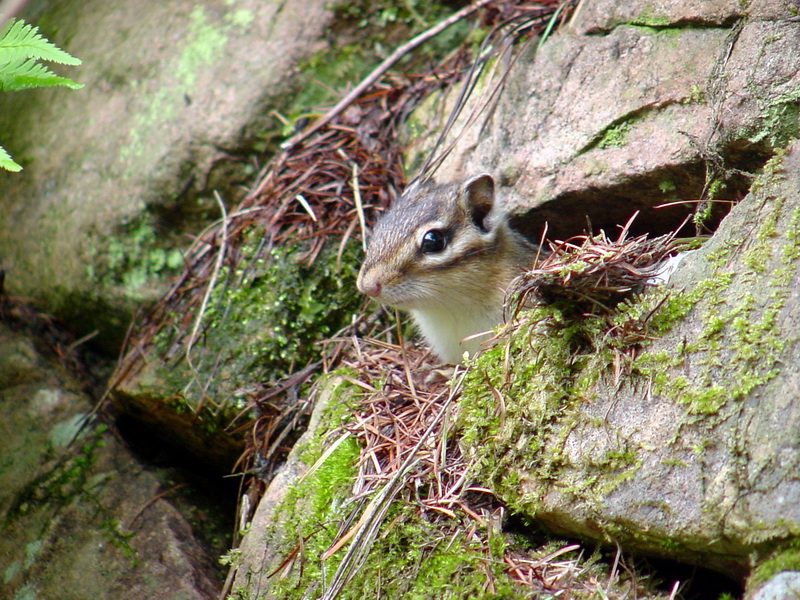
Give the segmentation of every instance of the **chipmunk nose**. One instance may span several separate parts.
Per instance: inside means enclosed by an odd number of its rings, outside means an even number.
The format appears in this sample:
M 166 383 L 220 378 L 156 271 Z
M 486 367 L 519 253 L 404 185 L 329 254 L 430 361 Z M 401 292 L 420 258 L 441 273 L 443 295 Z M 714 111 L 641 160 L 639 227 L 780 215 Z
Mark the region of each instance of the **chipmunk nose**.
M 381 283 L 376 281 L 374 282 L 364 283 L 360 286 L 360 290 L 366 295 L 374 298 L 380 296 L 382 289 Z
M 364 294 L 374 298 L 380 296 L 382 289 L 382 284 L 376 278 L 362 275 L 358 278 L 357 285 L 358 289 Z

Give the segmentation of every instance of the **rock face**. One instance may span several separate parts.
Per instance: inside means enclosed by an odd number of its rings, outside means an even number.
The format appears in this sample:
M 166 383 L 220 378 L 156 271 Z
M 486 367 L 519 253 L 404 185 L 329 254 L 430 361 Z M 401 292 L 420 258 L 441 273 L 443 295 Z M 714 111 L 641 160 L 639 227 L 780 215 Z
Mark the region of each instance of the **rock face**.
M 500 457 L 491 476 L 505 501 L 559 533 L 617 541 L 625 547 L 713 567 L 734 577 L 746 574 L 754 557 L 763 557 L 793 538 L 800 525 L 800 445 L 794 424 L 800 421 L 797 399 L 800 346 L 799 262 L 800 204 L 800 150 L 795 145 L 785 157 L 770 163 L 750 194 L 733 209 L 713 238 L 681 264 L 666 295 L 656 291 L 657 302 L 667 299 L 653 315 L 653 339 L 634 355 L 625 356 L 596 347 L 597 359 L 574 359 L 573 372 L 553 371 L 523 347 L 532 346 L 548 353 L 545 337 L 558 337 L 559 326 L 525 334 L 513 367 L 530 369 L 540 381 L 518 389 L 496 384 L 507 396 L 508 420 L 526 422 L 496 433 L 485 392 L 474 395 L 464 407 L 470 423 L 481 430 L 480 438 L 493 440 L 475 452 Z M 497 366 L 489 358 L 477 368 L 476 381 L 489 376 Z M 570 390 L 560 401 L 552 395 L 557 389 Z
M 522 58 L 513 68 L 490 122 L 480 131 L 475 126 L 437 174 L 440 179 L 460 180 L 481 170 L 497 174 L 508 202 L 520 209 L 532 234 L 538 236 L 542 222 L 547 221 L 551 236 L 558 239 L 582 231 L 588 214 L 593 226 L 612 232 L 639 209 L 638 230 L 656 234 L 677 226 L 687 211 L 687 205 L 655 209 L 666 202 L 698 199 L 710 188 L 714 198 L 735 199 L 746 193 L 749 182 L 738 170 L 755 172 L 774 151 L 799 132 L 797 114 L 799 57 L 792 51 L 800 41 L 800 31 L 795 22 L 788 22 L 790 2 L 741 3 L 732 0 L 715 2 L 665 2 L 648 9 L 637 3 L 587 2 L 567 27 L 547 41 L 535 58 Z
M 689 257 L 675 275 L 673 296 L 658 315 L 673 310 L 671 325 L 619 372 L 601 360 L 566 376 L 575 386 L 565 386 L 543 367 L 536 373 L 537 356 L 523 353 L 515 365 L 533 377 L 553 377 L 549 400 L 534 385 L 505 390 L 518 400 L 517 417 L 542 426 L 505 432 L 486 452 L 502 458 L 493 478 L 504 500 L 558 532 L 621 543 L 627 547 L 712 566 L 737 578 L 748 572 L 752 558 L 758 560 L 791 541 L 800 527 L 800 450 L 793 426 L 800 418 L 797 404 L 798 308 L 797 229 L 800 216 L 800 150 L 790 142 L 798 132 L 800 57 L 788 49 L 800 43 L 800 27 L 789 20 L 789 5 L 771 1 L 744 8 L 739 2 L 666 3 L 655 13 L 632 5 L 596 1 L 575 18 L 572 30 L 550 39 L 533 62 L 522 61 L 513 69 L 508 89 L 479 144 L 454 158 L 444 174 L 495 169 L 507 174 L 506 193 L 511 203 L 527 207 L 528 218 L 548 220 L 553 238 L 577 232 L 576 222 L 589 214 L 592 224 L 610 230 L 640 208 L 640 224 L 655 232 L 678 216 L 653 207 L 674 198 L 693 199 L 716 186 L 715 198 L 734 198 L 749 191 L 702 250 Z M 751 175 L 776 151 L 780 156 L 753 182 Z M 492 419 L 485 405 L 469 418 Z M 563 406 L 552 397 L 552 389 L 564 391 Z M 494 439 L 492 426 L 485 427 L 480 439 Z
M 122 444 L 95 422 L 81 427 L 93 406 L 75 381 L 53 358 L 39 352 L 31 338 L 0 325 L 0 405 L 2 434 L 0 441 L 2 460 L 0 562 L 2 566 L 4 598 L 117 598 L 135 600 L 143 598 L 166 598 L 191 600 L 216 598 L 221 584 L 212 569 L 212 560 L 193 537 L 192 527 L 171 503 L 161 497 L 163 484 L 140 464 Z
M 620 323 L 645 323 L 652 337 L 636 352 L 614 345 L 576 354 L 553 312 L 541 311 L 543 327 L 520 330 L 508 360 L 500 349 L 485 354 L 471 369 L 457 427 L 479 463 L 472 473 L 509 507 L 559 532 L 713 567 L 740 580 L 752 572 L 752 597 L 771 598 L 794 585 L 800 524 L 800 442 L 797 438 L 799 365 L 800 151 L 791 139 L 800 133 L 800 29 L 783 1 L 660 2 L 656 8 L 600 0 L 584 3 L 581 11 L 536 54 L 520 57 L 487 127 L 462 143 L 438 173 L 443 180 L 490 170 L 532 233 L 546 220 L 553 238 L 578 233 L 589 215 L 592 225 L 613 231 L 637 209 L 643 211 L 637 226 L 655 233 L 676 226 L 694 205 L 657 209 L 661 203 L 702 198 L 740 200 L 708 243 L 683 263 L 664 302 L 657 292 L 620 312 Z M 134 301 L 153 296 L 161 276 L 174 267 L 174 240 L 155 241 L 188 210 L 182 199 L 204 189 L 261 120 L 268 101 L 286 92 L 283 76 L 314 49 L 329 17 L 321 0 L 304 5 L 239 1 L 130 8 L 94 2 L 74 8 L 66 3 L 50 17 L 62 32 L 54 39 L 76 56 L 102 55 L 74 76 L 95 93 L 35 92 L 53 114 L 25 113 L 30 97 L 7 98 L 13 153 L 26 164 L 22 176 L 1 176 L 0 252 L 12 291 L 43 297 L 64 316 L 83 319 L 83 327 L 122 331 Z M 67 447 L 88 407 L 86 399 L 19 334 L 2 330 L 0 372 L 4 432 L 3 543 L 5 583 L 16 596 L 212 598 L 218 587 L 186 521 L 160 496 L 160 484 L 106 433 L 89 427 L 75 446 Z M 303 540 L 289 522 L 273 523 L 298 493 L 292 482 L 308 467 L 299 447 L 258 511 L 236 559 L 235 592 L 260 595 L 281 579 L 270 576 Z M 329 479 L 345 491 L 359 450 L 354 443 L 340 448 L 345 466 Z M 325 527 L 336 518 L 337 498 L 325 491 L 313 500 Z M 155 46 L 178 49 L 161 60 Z M 505 401 L 500 421 L 496 391 Z M 134 247 L 117 244 L 123 233 Z
M 86 86 L 81 91 L 38 90 L 0 97 L 0 125 L 7 148 L 25 167 L 20 174 L 0 173 L 0 263 L 8 272 L 7 285 L 13 293 L 34 297 L 83 332 L 101 329 L 100 343 L 111 349 L 120 344 L 135 309 L 164 292 L 167 278 L 179 272 L 183 265 L 178 249 L 188 246 L 181 230 L 195 233 L 205 219 L 219 217 L 219 210 L 209 190 L 204 200 L 197 193 L 220 187 L 228 205 L 236 199 L 224 194 L 248 174 L 248 166 L 235 157 L 269 123 L 269 110 L 282 104 L 293 89 L 298 62 L 324 47 L 324 31 L 333 16 L 322 0 L 299 3 L 220 1 L 197 3 L 54 2 L 40 21 L 31 16 L 54 41 L 85 62 L 68 75 Z

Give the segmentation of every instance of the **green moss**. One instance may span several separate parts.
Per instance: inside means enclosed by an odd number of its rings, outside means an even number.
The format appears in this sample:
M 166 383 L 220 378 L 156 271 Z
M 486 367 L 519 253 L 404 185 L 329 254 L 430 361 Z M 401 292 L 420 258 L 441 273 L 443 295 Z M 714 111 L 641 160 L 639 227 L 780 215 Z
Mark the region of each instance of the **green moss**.
M 700 315 L 704 328 L 692 344 L 684 344 L 678 353 L 653 353 L 645 350 L 634 362 L 634 369 L 639 375 L 649 377 L 654 385 L 653 390 L 660 395 L 689 405 L 691 413 L 708 415 L 715 414 L 728 402 L 744 397 L 756 386 L 764 384 L 778 373 L 773 366 L 778 362 L 778 355 L 784 347 L 777 324 L 777 315 L 785 301 L 780 297 L 768 308 L 758 307 L 752 295 L 741 298 L 739 304 L 731 307 L 720 298 L 730 277 L 724 273 L 720 280 L 709 279 L 693 293 L 697 301 L 703 299 L 705 308 Z M 669 367 L 676 367 L 688 361 L 694 365 L 694 373 L 691 382 L 685 378 L 657 377 L 654 374 L 666 374 Z M 719 343 L 724 335 L 725 345 Z
M 637 25 L 652 28 L 662 28 L 669 27 L 672 23 L 671 19 L 667 16 L 662 14 L 658 14 L 650 7 L 646 7 L 630 21 L 630 25 Z
M 131 565 L 134 569 L 138 564 L 137 551 L 130 543 L 131 538 L 135 535 L 135 532 L 125 530 L 117 518 L 111 518 L 102 522 L 101 528 L 110 543 L 120 549 L 124 556 L 131 561 Z
M 677 190 L 676 184 L 672 181 L 668 180 L 663 180 L 665 181 L 660 182 L 658 186 L 660 191 L 665 194 L 668 194 Z
M 691 89 L 689 96 L 684 100 L 683 104 L 703 104 L 707 101 L 706 95 L 702 88 L 698 85 L 694 84 Z
M 661 461 L 661 463 L 667 466 L 676 467 L 687 467 L 689 464 L 684 461 L 674 457 L 670 457 Z
M 634 123 L 645 115 L 642 114 L 638 115 L 630 115 L 620 119 L 608 125 L 594 136 L 578 153 L 585 154 L 596 148 L 604 149 L 622 147 L 627 143 L 629 135 L 632 130 Z M 596 174 L 604 172 L 608 169 L 601 163 L 594 163 L 590 166 L 587 166 L 587 173 Z
M 512 510 L 535 516 L 540 499 L 534 490 L 527 496 L 520 495 L 520 483 L 523 479 L 544 482 L 558 480 L 562 487 L 590 502 L 599 501 L 600 490 L 588 478 L 593 474 L 605 474 L 604 482 L 613 486 L 630 477 L 638 464 L 637 448 L 623 444 L 602 456 L 589 459 L 585 465 L 587 478 L 574 478 L 562 453 L 563 444 L 574 426 L 603 427 L 589 422 L 580 408 L 584 402 L 590 401 L 604 369 L 613 359 L 611 353 L 599 350 L 591 341 L 602 337 L 603 328 L 602 319 L 568 320 L 555 308 L 542 307 L 526 313 L 520 329 L 507 343 L 484 353 L 475 359 L 466 378 L 460 406 L 459 426 L 462 442 L 474 458 L 475 476 L 494 490 Z M 502 407 L 498 406 L 497 394 L 503 397 Z
M 290 118 L 284 125 L 283 135 L 287 136 L 293 133 L 297 120 L 306 116 L 311 116 L 311 111 L 316 111 L 318 107 L 334 102 L 340 99 L 335 89 L 343 82 L 361 80 L 374 68 L 378 61 L 370 47 L 360 43 L 351 43 L 334 49 L 328 48 L 320 51 L 301 63 L 300 68 L 309 83 L 304 86 L 287 109 Z
M 739 292 L 735 297 L 728 292 L 735 274 L 726 267 L 733 245 L 724 247 L 708 257 L 711 268 L 710 276 L 695 287 L 692 293 L 686 296 L 692 306 L 698 303 L 703 307 L 697 313 L 704 327 L 695 339 L 671 357 L 644 352 L 635 361 L 636 372 L 652 378 L 655 393 L 688 404 L 692 414 L 715 415 L 728 403 L 744 397 L 756 387 L 767 382 L 777 374 L 780 355 L 784 348 L 779 326 L 779 315 L 785 303 L 790 275 L 774 267 L 775 257 L 798 256 L 793 250 L 795 244 L 790 234 L 788 241 L 778 243 L 779 220 L 784 218 L 783 201 L 776 198 L 771 204 L 763 204 L 759 227 L 749 242 L 749 247 L 742 255 L 742 261 L 747 270 L 738 274 L 738 283 L 743 291 L 749 288 L 750 274 L 768 280 L 768 286 L 759 289 L 759 296 L 769 291 L 770 301 L 766 304 L 752 293 Z M 685 363 L 692 362 L 694 374 L 691 381 L 683 380 L 677 386 L 673 377 L 665 379 L 653 377 L 653 373 Z M 781 169 L 774 162 L 768 170 L 767 178 Z M 797 223 L 800 218 L 792 212 L 791 222 Z
M 512 583 L 501 560 L 489 560 L 479 536 L 470 533 L 470 527 L 443 527 L 439 520 L 428 520 L 415 503 L 396 501 L 391 508 L 367 561 L 341 593 L 341 598 L 375 597 L 380 589 L 381 597 L 418 599 L 439 598 L 525 598 L 525 590 Z M 323 562 L 321 557 L 344 532 L 338 527 L 349 515 L 354 506 L 349 501 L 361 449 L 352 437 L 338 445 L 315 471 L 293 486 L 282 503 L 267 538 L 276 546 L 275 564 L 262 567 L 270 570 L 297 549 L 301 539 L 302 548 L 295 567 L 270 580 L 270 596 L 286 599 L 300 598 L 321 580 L 330 580 L 346 550 L 347 545 Z M 338 372 L 329 378 L 334 393 L 325 409 L 315 436 L 302 451 L 303 461 L 312 465 L 325 451 L 329 432 L 353 415 L 351 401 L 361 389 L 349 383 Z M 507 544 L 502 536 L 491 541 L 493 551 L 502 554 Z M 496 594 L 487 594 L 485 590 L 487 573 L 494 579 Z M 247 588 L 234 591 L 233 598 L 252 598 Z M 234 553 L 224 557 L 228 563 L 239 560 Z
M 101 242 L 95 241 L 92 252 L 93 256 L 87 263 L 87 277 L 105 287 L 123 286 L 126 294 L 134 298 L 142 298 L 144 288 L 157 278 L 165 278 L 177 275 L 184 267 L 183 255 L 180 250 L 164 246 L 164 236 L 160 235 L 154 223 L 152 216 L 144 214 L 134 221 L 122 226 L 116 231 Z
M 788 242 L 782 250 L 781 258 L 785 265 L 789 265 L 796 261 L 800 256 L 800 207 L 795 207 L 792 212 L 790 223 L 784 232 L 783 236 Z
M 760 101 L 762 109 L 758 122 L 743 134 L 753 143 L 766 143 L 772 149 L 787 147 L 790 141 L 800 136 L 800 88 L 776 96 Z M 756 98 L 764 97 L 764 91 L 757 88 L 754 92 Z
M 631 129 L 631 123 L 627 121 L 612 125 L 605 129 L 600 135 L 596 143 L 597 147 L 602 149 L 616 147 L 622 147 L 627 143 L 627 139 Z
M 431 524 L 407 507 L 399 510 L 389 518 L 404 518 L 401 526 L 389 528 L 373 552 L 368 569 L 362 569 L 342 596 L 344 598 L 359 598 L 370 597 L 379 590 L 386 598 L 406 598 L 414 600 L 480 598 L 528 598 L 527 590 L 511 581 L 502 561 L 490 561 L 477 536 L 469 536 L 466 528 L 448 536 L 431 536 Z M 494 590 L 490 592 L 487 588 L 487 578 L 492 581 Z
M 210 24 L 204 8 L 200 5 L 195 5 L 190 15 L 190 21 L 186 34 L 186 38 L 181 46 L 183 49 L 177 67 L 177 77 L 187 89 L 187 93 L 194 89 L 197 78 L 197 73 L 200 68 L 210 64 L 217 58 L 228 39 L 228 32 Z
M 586 418 L 582 406 L 593 401 L 598 388 L 609 394 L 608 381 L 620 377 L 623 385 L 687 407 L 682 426 L 699 427 L 701 432 L 736 412 L 738 402 L 778 375 L 786 348 L 780 329 L 781 317 L 796 269 L 797 239 L 800 232 L 800 210 L 787 211 L 783 200 L 764 190 L 764 195 L 747 199 L 758 212 L 757 225 L 746 239 L 734 237 L 707 255 L 706 277 L 687 289 L 658 288 L 618 306 L 611 323 L 615 331 L 641 331 L 654 340 L 673 339 L 674 348 L 645 343 L 635 356 L 630 355 L 625 336 L 607 336 L 602 320 L 570 320 L 553 308 L 539 308 L 523 315 L 523 324 L 506 344 L 480 355 L 471 366 L 461 402 L 460 423 L 464 444 L 475 458 L 474 473 L 512 509 L 534 517 L 541 508 L 541 498 L 550 493 L 567 494 L 587 511 L 601 508 L 610 493 L 637 474 L 643 462 L 643 451 L 653 451 L 624 440 L 614 440 L 604 420 Z M 600 528 L 613 538 L 637 540 L 652 547 L 666 544 L 680 547 L 681 540 L 640 539 L 640 532 L 617 530 L 613 523 L 602 523 Z M 573 452 L 576 430 L 587 445 L 596 431 L 614 442 L 601 444 L 602 452 Z M 763 189 L 783 170 L 780 161 L 773 161 L 759 180 Z M 669 338 L 672 327 L 688 318 L 692 337 Z M 693 447 L 700 461 L 709 444 L 701 440 Z M 621 375 L 614 360 L 627 355 Z M 687 466 L 682 458 L 675 458 L 668 466 Z
M 152 151 L 147 145 L 149 131 L 169 124 L 181 110 L 185 109 L 186 97 L 194 95 L 198 84 L 198 77 L 202 71 L 224 56 L 224 48 L 231 36 L 234 36 L 249 25 L 253 18 L 252 10 L 230 10 L 225 16 L 225 24 L 212 24 L 205 8 L 200 5 L 195 5 L 190 14 L 186 29 L 182 37 L 181 50 L 174 72 L 175 77 L 181 84 L 182 94 L 176 94 L 174 90 L 164 88 L 153 90 L 146 89 L 146 84 L 135 79 L 129 84 L 146 98 L 133 120 L 133 124 L 128 133 L 128 143 L 123 145 L 120 151 L 120 162 L 129 163 L 133 166 Z M 133 169 L 125 175 L 130 178 L 139 178 L 140 174 Z
M 308 247 L 299 244 L 275 248 L 267 257 L 253 258 L 260 234 L 253 234 L 253 241 L 244 247 L 242 264 L 234 273 L 223 267 L 202 319 L 201 334 L 192 351 L 193 371 L 183 360 L 183 354 L 173 357 L 181 361 L 177 368 L 171 361 L 162 365 L 153 378 L 153 391 L 174 390 L 172 395 L 161 400 L 179 414 L 195 413 L 200 406 L 204 411 L 197 423 L 211 432 L 225 426 L 246 407 L 247 396 L 240 391 L 256 381 L 275 381 L 287 376 L 293 368 L 316 360 L 322 354 L 321 342 L 346 325 L 361 306 L 362 299 L 354 292 L 359 248 L 354 241 L 345 248 L 341 263 L 337 261 L 337 248 L 332 244 L 326 245 L 312 266 L 302 259 Z M 166 355 L 174 343 L 175 330 L 165 328 L 156 341 L 158 352 Z M 187 335 L 190 328 L 186 327 L 182 334 Z
M 94 472 L 93 468 L 96 461 L 96 452 L 106 444 L 103 438 L 105 427 L 98 427 L 88 433 L 85 441 L 47 470 L 33 479 L 14 496 L 6 513 L 5 522 L 9 523 L 15 519 L 37 509 L 43 505 L 50 505 L 56 508 L 71 503 L 76 496 L 92 492 L 91 477 Z
M 351 33 L 339 36 L 354 42 L 322 49 L 300 65 L 301 72 L 308 82 L 285 110 L 288 115 L 283 124 L 282 136 L 291 135 L 299 122 L 321 106 L 332 104 L 341 98 L 339 90 L 361 80 L 371 72 L 386 54 L 386 49 L 397 45 L 396 39 L 408 39 L 451 13 L 451 8 L 439 2 L 422 3 L 413 1 L 399 3 L 382 0 L 360 0 L 356 2 L 332 2 L 337 28 Z M 447 30 L 416 51 L 403 58 L 399 63 L 400 69 L 408 65 L 410 60 L 418 60 L 422 57 L 432 58 L 444 56 L 463 43 L 471 31 L 468 21 L 462 21 Z

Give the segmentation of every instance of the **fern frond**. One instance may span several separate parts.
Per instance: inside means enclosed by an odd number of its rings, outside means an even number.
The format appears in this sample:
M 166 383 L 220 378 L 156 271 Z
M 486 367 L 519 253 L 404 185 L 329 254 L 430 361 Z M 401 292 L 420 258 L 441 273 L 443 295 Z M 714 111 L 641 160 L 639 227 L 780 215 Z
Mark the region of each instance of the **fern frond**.
M 40 60 L 45 60 L 62 64 L 73 65 L 80 65 L 82 61 L 62 50 L 42 36 L 39 32 L 38 27 L 30 25 L 20 20 L 12 19 L 0 29 L 0 70 L 4 63 L 10 63 L 29 58 Z
M 4 169 L 9 171 L 16 172 L 22 170 L 22 167 L 14 161 L 4 148 L 0 145 L 0 169 Z
M 78 90 L 84 86 L 66 77 L 57 76 L 45 66 L 37 63 L 33 58 L 23 59 L 5 64 L 0 64 L 0 91 L 13 91 L 41 87 L 53 87 L 60 86 Z

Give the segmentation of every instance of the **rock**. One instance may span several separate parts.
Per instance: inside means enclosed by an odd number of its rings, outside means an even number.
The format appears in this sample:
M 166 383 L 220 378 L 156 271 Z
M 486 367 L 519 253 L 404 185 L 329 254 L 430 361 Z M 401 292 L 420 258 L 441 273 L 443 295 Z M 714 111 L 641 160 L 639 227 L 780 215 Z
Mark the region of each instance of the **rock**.
M 360 449 L 353 436 L 343 436 L 337 425 L 350 418 L 348 407 L 361 392 L 349 375 L 338 373 L 329 376 L 321 382 L 321 392 L 308 431 L 299 442 L 261 500 L 240 546 L 226 557 L 232 563 L 230 597 L 245 600 L 289 598 L 305 595 L 312 597 L 336 597 L 332 591 L 341 581 L 337 575 L 337 567 L 348 549 L 347 538 L 358 548 L 369 548 L 363 564 L 356 560 L 340 597 L 427 598 L 454 600 L 469 598 L 496 597 L 511 600 L 530 598 L 529 589 L 512 581 L 502 560 L 489 560 L 472 527 L 452 527 L 426 515 L 416 503 L 393 502 L 378 536 L 372 541 L 359 540 L 360 534 L 372 527 L 367 517 L 373 502 L 386 490 L 379 489 L 358 499 L 352 497 Z M 336 543 L 342 543 L 338 550 L 328 553 Z M 354 534 L 362 523 L 363 530 Z
M 252 168 L 236 155 L 251 146 L 256 135 L 275 125 L 268 111 L 285 103 L 297 86 L 298 62 L 323 49 L 332 14 L 324 0 L 288 4 L 240 0 L 236 2 L 183 3 L 63 2 L 48 7 L 38 22 L 53 41 L 84 61 L 82 67 L 70 69 L 68 75 L 86 86 L 81 91 L 54 89 L 5 94 L 0 98 L 0 130 L 4 131 L 3 143 L 25 168 L 20 174 L 0 173 L 0 262 L 9 273 L 5 283 L 11 293 L 39 298 L 45 311 L 56 313 L 82 333 L 100 329 L 96 342 L 114 353 L 119 348 L 135 309 L 165 292 L 168 279 L 183 268 L 180 250 L 188 247 L 186 233 L 194 234 L 208 220 L 220 217 L 210 190 L 219 188 L 228 207 L 236 203 L 236 184 L 252 177 Z
M 463 406 L 467 439 L 479 441 L 477 461 L 490 457 L 483 470 L 505 503 L 559 533 L 615 542 L 626 548 L 713 567 L 729 575 L 743 577 L 750 569 L 750 557 L 793 539 L 800 526 L 800 442 L 789 424 L 800 421 L 797 403 L 800 306 L 797 296 L 800 220 L 800 150 L 795 143 L 785 156 L 774 159 L 754 184 L 750 195 L 734 208 L 710 241 L 685 259 L 675 273 L 667 296 L 654 292 L 635 308 L 618 316 L 617 326 L 630 327 L 652 311 L 648 341 L 635 354 L 613 345 L 580 350 L 566 346 L 557 321 L 544 320 L 521 335 L 512 368 L 525 369 L 527 381 L 503 385 L 502 354 L 489 353 L 480 359 L 473 379 L 477 384 L 491 377 L 506 400 L 505 428 L 499 433 L 492 394 L 484 388 L 471 390 Z
M 213 556 L 194 539 L 191 524 L 162 494 L 164 490 L 162 482 L 139 463 L 119 440 L 96 421 L 90 419 L 92 404 L 72 377 L 54 359 L 38 351 L 32 339 L 0 323 L 0 453 L 3 458 L 0 473 L 0 514 L 3 518 L 0 539 L 4 596 L 10 598 L 114 598 L 137 600 L 143 598 L 216 599 L 221 585 L 212 567 Z
M 746 194 L 750 181 L 741 172 L 755 173 L 772 154 L 800 131 L 797 110 L 800 57 L 793 50 L 800 42 L 800 29 L 789 21 L 789 5 L 782 2 L 755 3 L 746 10 L 739 1 L 689 2 L 675 0 L 653 7 L 609 1 L 585 3 L 570 25 L 551 37 L 536 56 L 522 56 L 512 69 L 495 111 L 485 128 L 473 127 L 436 175 L 441 180 L 459 180 L 484 170 L 496 174 L 508 203 L 517 210 L 522 228 L 537 239 L 546 220 L 551 238 L 561 239 L 584 230 L 587 222 L 612 234 L 636 211 L 642 211 L 633 228 L 634 233 L 663 233 L 677 226 L 694 205 L 680 203 L 667 209 L 654 207 L 678 200 L 696 201 L 710 185 L 715 199 L 734 200 Z M 711 222 L 712 226 L 725 213 L 720 208 Z
M 787 572 L 779 573 L 748 595 L 749 600 L 795 600 L 800 597 L 800 572 L 795 571 Z
M 678 267 L 669 296 L 657 291 L 619 310 L 619 326 L 646 326 L 646 337 L 631 344 L 609 342 L 604 333 L 566 321 L 555 309 L 545 307 L 528 314 L 530 321 L 510 342 L 482 355 L 470 368 L 457 422 L 465 456 L 473 456 L 475 484 L 491 488 L 509 510 L 561 534 L 616 545 L 628 552 L 656 555 L 713 568 L 741 582 L 752 571 L 751 561 L 795 540 L 800 526 L 800 443 L 791 424 L 800 421 L 797 404 L 800 307 L 797 294 L 800 224 L 800 149 L 792 141 L 798 132 L 798 29 L 782 2 L 763 2 L 749 9 L 738 2 L 665 2 L 649 12 L 638 6 L 602 1 L 585 5 L 570 30 L 555 34 L 535 57 L 518 61 L 486 130 L 466 136 L 436 176 L 456 180 L 481 171 L 497 173 L 506 196 L 530 226 L 547 219 L 555 239 L 580 232 L 589 214 L 592 224 L 612 232 L 636 210 L 643 210 L 639 225 L 655 233 L 675 227 L 692 208 L 655 209 L 665 201 L 699 199 L 708 185 L 716 190 L 712 197 L 739 201 L 710 241 Z M 276 581 L 293 568 L 293 552 L 306 552 L 295 518 L 296 498 L 282 478 L 259 509 L 239 554 L 234 590 L 246 597 L 281 597 Z M 306 468 L 294 455 L 286 471 L 290 480 Z
M 321 426 L 331 399 L 344 382 L 337 378 L 332 378 L 316 404 L 307 430 L 294 446 L 286 461 L 280 468 L 260 499 L 240 545 L 236 550 L 231 570 L 233 592 L 241 595 L 247 590 L 245 598 L 260 598 L 271 586 L 270 575 L 280 564 L 285 557 L 281 554 L 284 540 L 291 541 L 296 532 L 289 531 L 285 513 L 289 507 L 284 505 L 290 492 L 309 471 L 311 465 L 303 457 L 310 443 L 318 444 L 326 424 Z M 311 509 L 311 499 L 307 496 L 299 498 L 298 514 Z
M 571 346 L 569 324 L 555 325 L 561 317 L 544 310 L 529 318 L 546 323 L 525 329 L 510 384 L 500 355 L 487 354 L 479 361 L 463 400 L 465 436 L 485 466 L 481 473 L 509 506 L 558 533 L 620 544 L 624 548 L 709 566 L 740 580 L 750 571 L 750 557 L 793 539 L 798 527 L 800 448 L 789 424 L 800 419 L 793 402 L 798 386 L 796 234 L 800 203 L 800 152 L 793 142 L 799 131 L 800 55 L 793 51 L 800 43 L 800 32 L 787 3 L 691 2 L 675 0 L 654 7 L 602 1 L 584 5 L 568 26 L 549 39 L 535 56 L 530 52 L 513 65 L 497 107 L 483 130 L 470 130 L 436 174 L 439 180 L 458 179 L 483 171 L 497 174 L 506 200 L 517 211 L 519 224 L 536 238 L 546 220 L 550 238 L 563 239 L 583 231 L 587 220 L 612 235 L 638 210 L 632 232 L 658 234 L 675 228 L 693 209 L 691 202 L 665 209 L 659 204 L 700 198 L 709 190 L 714 199 L 741 200 L 705 247 L 677 269 L 674 295 L 653 319 L 666 321 L 636 358 L 603 345 L 580 351 Z M 488 378 L 506 398 L 505 427 L 499 427 L 496 398 L 485 387 Z M 719 210 L 706 224 L 713 229 L 726 210 Z

